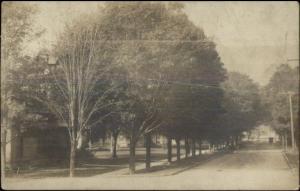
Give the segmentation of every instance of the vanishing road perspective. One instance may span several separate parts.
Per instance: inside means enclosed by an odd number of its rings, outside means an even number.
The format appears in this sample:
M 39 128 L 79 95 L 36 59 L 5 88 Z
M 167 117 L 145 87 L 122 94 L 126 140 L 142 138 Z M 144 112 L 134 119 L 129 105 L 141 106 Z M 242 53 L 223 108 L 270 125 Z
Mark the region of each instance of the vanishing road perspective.
M 1 5 L 1 188 L 5 190 L 196 190 L 299 190 L 299 4 L 295 2 L 147 2 L 48 1 L 32 2 L 4 1 Z

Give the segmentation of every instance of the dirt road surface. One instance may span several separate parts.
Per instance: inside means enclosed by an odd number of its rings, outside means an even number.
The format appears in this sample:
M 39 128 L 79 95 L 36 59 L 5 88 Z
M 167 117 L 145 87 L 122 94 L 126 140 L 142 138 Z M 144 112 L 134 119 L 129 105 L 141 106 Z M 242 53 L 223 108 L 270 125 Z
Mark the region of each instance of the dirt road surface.
M 289 190 L 293 189 L 297 190 L 299 186 L 299 175 L 294 175 L 286 162 L 280 150 L 242 150 L 232 153 L 228 153 L 205 162 L 198 165 L 196 160 L 191 168 L 175 175 L 169 176 L 128 175 L 116 176 L 112 176 L 96 175 L 91 177 L 77 178 L 58 178 L 60 177 L 50 178 L 34 179 L 8 178 L 5 182 L 4 189 L 92 189 L 173 189 L 177 190 L 188 189 L 240 189 L 281 190 Z

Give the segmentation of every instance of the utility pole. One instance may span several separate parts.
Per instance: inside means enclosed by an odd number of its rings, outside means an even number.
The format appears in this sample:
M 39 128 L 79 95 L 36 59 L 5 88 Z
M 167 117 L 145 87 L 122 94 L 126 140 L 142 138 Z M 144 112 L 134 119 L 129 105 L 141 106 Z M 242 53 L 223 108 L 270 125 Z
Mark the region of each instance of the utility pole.
M 290 121 L 291 133 L 292 149 L 294 152 L 296 148 L 295 140 L 294 131 L 293 115 L 292 97 L 293 94 L 296 94 L 290 91 L 288 92 L 287 93 L 289 97 L 289 101 L 290 115 Z M 287 59 L 287 63 L 289 62 L 298 61 L 299 63 L 299 59 L 295 58 L 293 59 Z
M 292 145 L 292 149 L 294 152 L 296 148 L 294 147 L 296 146 L 295 142 L 294 129 L 293 116 L 293 112 L 292 97 L 293 93 L 291 91 L 287 92 L 287 93 L 289 101 L 290 118 L 290 123 L 291 139 Z M 299 63 L 299 59 L 297 58 L 289 59 L 287 56 L 287 37 L 288 33 L 286 31 L 285 38 L 285 56 L 287 64 L 290 62 L 298 61 Z
M 289 106 L 290 116 L 290 126 L 291 138 L 292 150 L 295 150 L 296 148 L 295 140 L 294 131 L 293 115 L 293 108 L 292 97 L 295 93 L 291 91 L 286 92 L 288 93 L 279 93 L 283 95 L 288 95 Z M 287 148 L 287 141 L 285 141 L 286 146 Z M 287 136 L 286 132 L 285 135 L 286 136 Z
M 292 92 L 288 92 L 289 99 L 290 113 L 290 121 L 291 133 L 292 149 L 295 150 L 295 143 L 294 130 L 293 115 L 292 99 Z

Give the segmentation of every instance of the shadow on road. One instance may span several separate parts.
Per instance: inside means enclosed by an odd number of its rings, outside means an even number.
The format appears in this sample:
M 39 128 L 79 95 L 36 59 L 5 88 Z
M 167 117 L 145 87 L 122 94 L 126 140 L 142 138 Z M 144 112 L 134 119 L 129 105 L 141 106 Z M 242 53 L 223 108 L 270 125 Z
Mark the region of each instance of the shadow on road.
M 220 157 L 231 152 L 217 152 L 213 154 L 207 154 L 199 156 L 184 158 L 179 161 L 175 161 L 170 163 L 170 164 L 165 163 L 160 165 L 154 166 L 147 170 L 148 169 L 143 169 L 136 171 L 136 174 L 145 174 L 161 176 L 166 176 L 175 175 L 183 172 L 196 167 L 197 166 L 203 165 L 208 162 L 212 160 Z

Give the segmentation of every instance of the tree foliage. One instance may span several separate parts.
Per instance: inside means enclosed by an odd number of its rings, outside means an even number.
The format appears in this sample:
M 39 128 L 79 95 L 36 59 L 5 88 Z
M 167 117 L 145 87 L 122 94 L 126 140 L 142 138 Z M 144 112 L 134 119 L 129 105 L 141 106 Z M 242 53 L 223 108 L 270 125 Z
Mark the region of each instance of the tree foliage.
M 266 122 L 270 124 L 277 132 L 278 134 L 283 135 L 289 131 L 290 127 L 290 107 L 288 93 L 292 93 L 292 106 L 293 106 L 292 110 L 294 114 L 295 133 L 297 138 L 299 131 L 299 123 L 298 119 L 299 113 L 299 67 L 293 68 L 286 64 L 283 64 L 278 67 L 276 71 L 271 78 L 269 83 L 263 88 L 262 94 L 266 108 L 268 108 L 269 112 L 269 117 Z
M 13 79 L 11 75 L 10 71 L 16 67 L 18 62 L 22 59 L 22 52 L 24 43 L 28 38 L 33 36 L 38 37 L 43 33 L 41 32 L 34 34 L 32 18 L 36 11 L 34 6 L 18 2 L 3 2 L 1 8 L 1 141 L 2 145 L 1 152 L 1 172 L 4 178 L 5 161 L 4 159 L 6 155 L 6 144 L 12 141 L 15 137 L 11 137 L 7 140 L 6 133 L 13 128 L 10 127 L 14 126 L 13 122 L 16 122 L 23 115 L 24 117 L 24 106 L 14 101 L 10 86 Z
M 75 158 L 75 149 L 80 143 L 80 139 L 84 132 L 90 132 L 91 138 L 96 138 L 98 133 L 108 132 L 117 136 L 121 130 L 130 141 L 130 168 L 134 171 L 135 150 L 136 144 L 140 137 L 149 135 L 155 131 L 177 140 L 186 139 L 198 140 L 203 139 L 213 142 L 222 142 L 249 130 L 260 122 L 264 113 L 259 95 L 259 87 L 248 76 L 235 72 L 227 73 L 216 49 L 216 44 L 204 34 L 203 30 L 192 23 L 183 11 L 182 3 L 129 2 L 125 3 L 106 3 L 104 7 L 99 8 L 99 13 L 83 17 L 66 26 L 51 54 L 55 56 L 54 62 L 46 51 L 35 58 L 21 58 L 21 66 L 12 71 L 15 81 L 21 81 L 25 83 L 14 85 L 12 89 L 18 101 L 26 104 L 26 108 L 32 112 L 36 109 L 44 117 L 52 116 L 57 121 L 63 121 L 69 133 L 71 147 L 70 176 L 74 174 Z M 276 76 L 271 82 L 277 85 Z
M 259 86 L 252 81 L 248 76 L 235 72 L 228 72 L 228 79 L 224 82 L 223 87 L 225 94 L 223 102 L 223 106 L 225 110 L 224 115 L 218 120 L 223 124 L 220 128 L 219 131 L 223 132 L 223 136 L 239 136 L 242 132 L 246 132 L 257 126 L 258 124 L 262 122 L 264 113 L 263 105 L 262 105 L 259 92 Z

